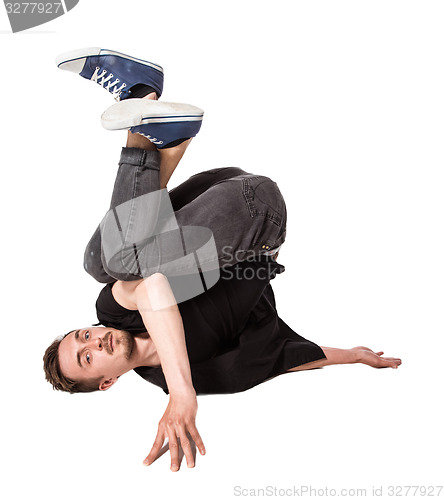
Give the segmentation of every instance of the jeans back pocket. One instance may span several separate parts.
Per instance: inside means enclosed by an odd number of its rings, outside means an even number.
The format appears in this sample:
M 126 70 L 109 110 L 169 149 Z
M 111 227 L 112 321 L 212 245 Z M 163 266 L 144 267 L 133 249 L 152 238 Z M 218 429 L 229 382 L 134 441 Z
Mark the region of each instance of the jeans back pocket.
M 279 227 L 281 227 L 286 212 L 284 199 L 276 183 L 267 177 L 263 176 L 257 176 L 249 175 L 242 178 L 243 186 L 243 194 L 247 204 L 251 217 L 262 217 L 268 219 Z

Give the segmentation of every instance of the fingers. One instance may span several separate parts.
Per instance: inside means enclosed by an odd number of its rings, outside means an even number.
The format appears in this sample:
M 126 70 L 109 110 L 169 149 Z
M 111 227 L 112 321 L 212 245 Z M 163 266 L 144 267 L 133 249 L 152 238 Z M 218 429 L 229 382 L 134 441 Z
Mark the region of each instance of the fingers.
M 170 451 L 171 459 L 171 470 L 175 471 L 179 470 L 179 466 L 181 459 L 179 456 L 179 445 L 178 440 L 176 436 L 175 431 L 173 426 L 169 426 L 163 427 L 159 426 L 159 430 L 152 448 L 148 456 L 144 459 L 143 464 L 148 466 L 152 464 L 158 457 L 166 437 L 168 437 L 168 447 Z
M 179 427 L 179 433 L 180 443 L 187 462 L 187 466 L 190 468 L 194 467 L 195 463 L 195 457 L 193 453 L 193 447 L 191 442 L 186 432 L 184 427 Z
M 380 358 L 383 363 L 381 367 L 391 367 L 395 369 L 397 369 L 402 363 L 401 359 L 397 358 L 389 357 L 382 357 Z
M 392 368 L 393 368 L 397 369 L 402 363 L 401 359 L 397 358 L 388 358 L 386 359 L 390 360 Z
M 196 452 L 196 445 L 203 456 L 206 452 L 202 439 L 195 425 L 196 407 L 197 406 L 195 400 L 189 401 L 177 398 L 177 401 L 172 398 L 159 424 L 156 438 L 149 454 L 145 459 L 143 463 L 149 465 L 160 456 L 167 447 L 162 448 L 165 438 L 168 438 L 168 446 L 170 451 L 171 461 L 171 471 L 178 471 L 183 457 L 185 454 L 188 467 L 192 468 L 195 464 Z
M 164 434 L 163 430 L 159 429 L 155 440 L 151 450 L 149 454 L 145 459 L 144 462 L 143 460 L 144 465 L 149 465 L 155 460 L 161 449 L 163 445 L 164 441 Z
M 167 432 L 168 436 L 170 453 L 171 457 L 171 465 L 170 470 L 174 472 L 179 471 L 179 449 L 178 440 L 173 426 L 167 426 Z
M 206 451 L 201 437 L 196 427 L 194 426 L 189 428 L 189 432 L 201 455 L 205 455 Z
M 170 451 L 171 461 L 170 469 L 174 472 L 178 471 L 183 456 L 185 455 L 188 467 L 192 469 L 195 465 L 196 447 L 203 456 L 206 452 L 202 439 L 197 429 L 194 425 L 188 425 L 188 429 L 183 425 L 170 425 L 160 428 L 150 452 L 143 462 L 144 465 L 151 465 L 158 457 L 166 437 L 168 438 L 168 446 Z M 177 438 L 176 432 L 179 436 Z
M 381 357 L 384 353 L 384 351 L 380 351 L 376 353 L 380 358 L 382 361 L 383 359 L 383 365 L 382 363 L 381 367 L 391 367 L 395 369 L 397 369 L 400 364 L 401 366 L 402 362 L 400 358 L 386 357 Z
M 179 435 L 180 441 L 180 445 L 186 458 L 188 468 L 194 467 L 195 463 L 195 449 L 197 445 L 200 453 L 203 455 L 205 454 L 205 448 L 201 437 L 194 423 L 190 423 L 186 424 L 176 424 L 176 430 Z

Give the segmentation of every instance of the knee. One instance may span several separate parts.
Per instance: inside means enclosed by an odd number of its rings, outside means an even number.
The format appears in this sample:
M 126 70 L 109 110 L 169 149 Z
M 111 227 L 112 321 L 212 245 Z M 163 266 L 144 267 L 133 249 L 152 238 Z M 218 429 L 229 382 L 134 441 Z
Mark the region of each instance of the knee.
M 126 281 L 131 281 L 142 278 L 141 270 L 137 253 L 132 247 L 129 248 L 123 247 L 112 254 L 107 253 L 106 257 L 102 252 L 102 267 L 107 274 L 117 280 Z
M 84 258 L 84 263 L 83 263 L 85 271 L 93 277 L 97 281 L 101 283 L 109 283 L 115 281 L 113 277 L 109 275 L 103 266 L 101 261 L 100 248 L 98 252 L 89 245 L 88 245 L 85 251 Z

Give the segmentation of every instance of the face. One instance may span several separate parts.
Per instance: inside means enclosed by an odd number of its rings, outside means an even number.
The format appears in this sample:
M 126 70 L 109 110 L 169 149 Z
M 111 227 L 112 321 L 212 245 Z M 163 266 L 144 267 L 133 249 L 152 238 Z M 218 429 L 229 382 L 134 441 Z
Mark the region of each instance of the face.
M 76 381 L 84 381 L 95 378 L 102 378 L 99 388 L 103 390 L 111 386 L 117 379 L 121 375 L 133 368 L 130 361 L 134 345 L 134 340 L 131 334 L 125 331 L 102 327 L 91 327 L 72 331 L 60 343 L 58 352 L 59 356 L 60 369 L 65 376 Z

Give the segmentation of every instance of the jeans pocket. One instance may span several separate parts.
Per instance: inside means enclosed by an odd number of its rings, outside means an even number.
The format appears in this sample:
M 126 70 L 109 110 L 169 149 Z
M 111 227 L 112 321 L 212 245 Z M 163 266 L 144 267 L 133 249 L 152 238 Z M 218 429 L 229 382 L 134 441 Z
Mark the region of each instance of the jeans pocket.
M 250 213 L 251 217 L 260 217 L 268 219 L 277 226 L 280 227 L 285 219 L 284 215 L 286 212 L 284 199 L 276 183 L 267 177 L 263 176 L 257 176 L 249 175 L 242 178 L 243 188 L 243 194 Z

